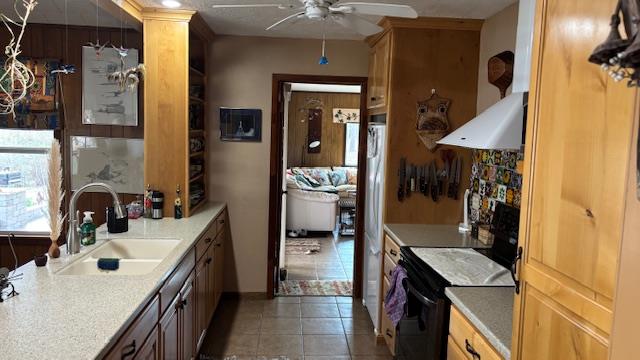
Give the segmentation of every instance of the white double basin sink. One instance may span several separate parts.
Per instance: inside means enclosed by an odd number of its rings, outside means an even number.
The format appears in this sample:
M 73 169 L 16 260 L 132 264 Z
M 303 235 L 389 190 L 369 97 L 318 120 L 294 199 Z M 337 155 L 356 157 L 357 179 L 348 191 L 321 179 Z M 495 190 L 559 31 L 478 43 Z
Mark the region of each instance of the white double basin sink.
M 129 238 L 123 238 L 108 240 L 77 260 L 57 272 L 58 275 L 102 275 L 106 276 L 129 275 L 142 275 L 147 274 L 154 270 L 175 248 L 179 244 L 181 240 L 175 239 L 151 239 Z M 114 258 L 119 259 L 119 268 L 116 270 L 105 270 L 99 269 L 97 263 L 100 258 Z

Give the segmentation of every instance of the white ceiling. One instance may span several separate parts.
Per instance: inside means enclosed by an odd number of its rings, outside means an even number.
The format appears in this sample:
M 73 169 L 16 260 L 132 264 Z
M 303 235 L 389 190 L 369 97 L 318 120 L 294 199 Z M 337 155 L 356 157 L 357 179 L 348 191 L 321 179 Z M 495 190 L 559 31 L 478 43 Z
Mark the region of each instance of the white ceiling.
M 39 0 L 28 21 L 32 23 L 61 24 L 65 24 L 65 0 Z M 67 0 L 67 16 L 70 25 L 89 26 L 96 26 L 96 5 L 90 0 Z M 120 20 L 112 16 L 100 8 L 99 15 L 99 20 L 100 26 L 109 27 L 120 27 Z M 7 15 L 14 19 L 13 0 L 0 0 L 0 12 Z M 112 1 L 110 0 L 100 0 L 103 1 Z
M 291 83 L 291 91 L 306 92 L 320 92 L 343 93 L 361 93 L 360 85 L 350 85 L 324 84 L 302 83 Z
M 279 28 L 268 32 L 264 29 L 279 20 L 296 11 L 294 10 L 281 10 L 276 8 L 212 9 L 211 4 L 252 4 L 267 3 L 300 4 L 300 0 L 181 0 L 184 9 L 198 10 L 216 33 L 221 34 L 303 38 L 321 38 L 323 24 L 307 20 L 302 20 L 292 25 Z M 404 4 L 413 6 L 420 16 L 439 17 L 449 17 L 486 19 L 519 0 L 353 0 L 358 1 Z M 362 39 L 363 37 L 334 23 L 325 24 L 328 39 Z M 160 7 L 161 0 L 138 0 L 146 6 L 153 7 Z M 372 21 L 377 22 L 379 17 L 369 17 Z

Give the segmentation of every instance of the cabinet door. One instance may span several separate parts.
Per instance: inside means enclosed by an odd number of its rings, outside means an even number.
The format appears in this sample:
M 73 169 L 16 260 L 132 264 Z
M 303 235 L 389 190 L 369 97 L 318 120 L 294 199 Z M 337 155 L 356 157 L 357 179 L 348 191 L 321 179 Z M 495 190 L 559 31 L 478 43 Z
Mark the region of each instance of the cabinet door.
M 513 358 L 518 359 L 606 359 L 612 322 L 612 301 L 615 290 L 618 256 L 622 233 L 625 187 L 636 91 L 614 81 L 596 66 L 585 61 L 597 43 L 608 37 L 610 13 L 618 1 L 545 0 L 537 2 L 536 28 L 534 37 L 532 81 L 527 134 L 520 243 L 524 250 L 520 271 L 521 291 L 515 300 Z
M 160 359 L 178 359 L 181 354 L 180 349 L 180 328 L 179 309 L 181 298 L 177 295 L 173 302 L 170 304 L 160 322 L 159 338 L 160 344 Z
M 180 316 L 181 324 L 181 336 L 182 360 L 190 360 L 194 358 L 196 345 L 194 333 L 195 335 L 196 313 L 196 294 L 194 284 L 194 275 L 190 276 L 181 292 Z
M 374 75 L 369 79 L 374 81 L 373 82 L 368 95 L 369 103 L 369 108 L 383 108 L 386 104 L 387 89 L 388 85 L 390 52 L 390 34 L 386 33 L 374 46 L 372 63 L 373 63 L 371 70 Z
M 213 311 L 215 312 L 223 291 L 223 283 L 224 275 L 223 271 L 224 266 L 225 236 L 225 231 L 219 232 L 219 234 L 214 245 L 214 258 L 213 262 L 214 272 L 214 300 Z
M 215 266 L 214 262 L 215 258 L 215 252 L 216 246 L 211 246 L 207 254 L 207 290 L 205 295 L 206 297 L 206 320 L 209 321 L 213 315 L 215 303 Z
M 135 357 L 136 360 L 159 360 L 160 358 L 159 346 L 158 335 L 158 329 L 157 326 L 149 336 L 138 353 Z
M 376 49 L 374 45 L 374 47 L 370 49 L 369 58 L 368 82 L 367 91 L 367 108 L 372 109 L 374 106 L 376 86 L 376 52 L 375 54 Z
M 468 360 L 468 358 L 464 351 L 458 347 L 458 346 L 452 338 L 451 336 L 448 337 L 447 352 L 447 360 Z
M 207 317 L 207 303 L 206 296 L 208 285 L 208 272 L 207 257 L 205 253 L 198 263 L 196 269 L 195 278 L 196 300 L 196 329 L 197 348 L 199 349 L 205 336 L 206 330 L 209 324 L 209 321 Z

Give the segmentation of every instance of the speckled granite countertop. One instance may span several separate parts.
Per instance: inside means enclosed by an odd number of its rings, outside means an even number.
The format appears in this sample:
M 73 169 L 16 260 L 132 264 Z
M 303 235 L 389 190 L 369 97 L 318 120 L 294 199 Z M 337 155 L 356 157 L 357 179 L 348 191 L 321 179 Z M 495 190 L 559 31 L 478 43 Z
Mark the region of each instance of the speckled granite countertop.
M 514 293 L 513 287 L 450 287 L 445 289 L 445 294 L 460 311 L 480 332 L 499 353 L 506 359 L 510 359 L 510 351 L 512 331 L 512 320 Z
M 225 205 L 221 203 L 209 203 L 190 218 L 177 220 L 167 218 L 160 220 L 129 220 L 129 232 L 120 234 L 107 234 L 105 225 L 98 229 L 97 244 L 81 250 L 80 254 L 69 257 L 64 249 L 59 259 L 50 259 L 46 267 L 38 268 L 32 261 L 19 268 L 16 273 L 24 273 L 23 279 L 15 282 L 15 288 L 20 294 L 0 304 L 0 358 L 15 359 L 91 359 L 102 355 L 122 333 L 133 319 L 133 315 L 143 308 L 157 290 L 214 218 L 224 210 Z M 177 246 L 151 273 L 139 276 L 57 275 L 56 272 L 93 249 L 109 238 L 173 238 L 182 240 Z
M 389 236 L 401 246 L 420 247 L 456 247 L 479 248 L 490 248 L 491 246 L 486 245 L 467 234 L 458 233 L 458 225 L 441 225 L 419 224 L 385 224 L 384 229 Z

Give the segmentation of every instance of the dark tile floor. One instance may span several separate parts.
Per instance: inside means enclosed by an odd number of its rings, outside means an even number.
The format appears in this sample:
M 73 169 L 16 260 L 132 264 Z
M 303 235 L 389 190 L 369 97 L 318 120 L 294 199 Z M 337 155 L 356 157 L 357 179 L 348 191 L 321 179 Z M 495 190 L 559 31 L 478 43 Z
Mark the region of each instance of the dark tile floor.
M 291 255 L 287 254 L 285 257 L 285 266 L 287 269 L 287 280 L 352 280 L 353 276 L 354 246 L 354 237 L 338 237 L 335 241 L 332 235 L 326 237 L 318 238 L 321 247 L 319 252 L 311 254 Z
M 352 302 L 351 297 L 279 297 L 272 300 L 241 299 L 223 299 L 217 310 L 202 347 L 201 359 L 266 360 L 276 359 L 301 360 L 385 360 L 392 359 L 386 346 L 382 344 L 377 344 L 370 318 L 365 308 L 358 302 Z

